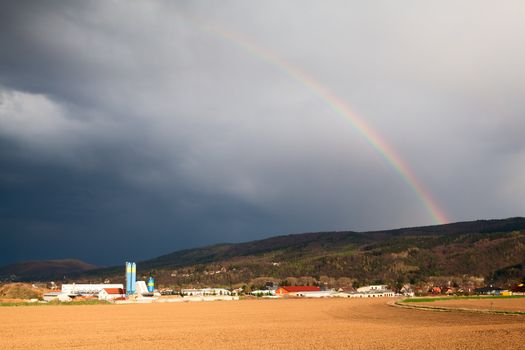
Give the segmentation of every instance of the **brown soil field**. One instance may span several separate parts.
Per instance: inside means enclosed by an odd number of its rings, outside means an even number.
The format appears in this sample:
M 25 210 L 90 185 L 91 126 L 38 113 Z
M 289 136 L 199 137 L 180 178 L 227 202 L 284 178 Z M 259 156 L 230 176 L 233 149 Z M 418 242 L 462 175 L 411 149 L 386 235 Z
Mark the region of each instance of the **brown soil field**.
M 420 305 L 440 307 L 460 308 L 473 309 L 494 310 L 517 311 L 525 312 L 525 298 L 517 298 L 515 299 L 473 299 L 459 300 L 455 299 L 447 300 L 441 300 L 432 302 L 416 303 L 414 304 Z
M 0 307 L 0 349 L 205 349 L 250 349 L 273 348 L 302 349 L 481 349 L 502 348 L 515 349 L 522 348 L 525 340 L 525 316 L 516 316 L 469 313 L 438 312 L 399 308 L 386 305 L 389 299 L 287 299 L 281 300 L 254 300 L 182 303 L 122 305 L 44 306 L 10 307 Z

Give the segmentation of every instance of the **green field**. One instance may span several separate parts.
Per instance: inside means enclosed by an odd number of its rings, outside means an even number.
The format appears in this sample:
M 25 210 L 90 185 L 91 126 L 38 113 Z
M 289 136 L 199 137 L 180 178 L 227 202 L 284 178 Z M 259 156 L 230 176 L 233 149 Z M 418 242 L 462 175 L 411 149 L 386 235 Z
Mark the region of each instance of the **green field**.
M 400 301 L 404 303 L 427 302 L 441 301 L 452 300 L 456 300 L 479 299 L 506 299 L 521 298 L 525 298 L 525 295 L 518 295 L 514 296 L 462 296 L 442 297 L 438 297 L 416 298 L 408 298 Z

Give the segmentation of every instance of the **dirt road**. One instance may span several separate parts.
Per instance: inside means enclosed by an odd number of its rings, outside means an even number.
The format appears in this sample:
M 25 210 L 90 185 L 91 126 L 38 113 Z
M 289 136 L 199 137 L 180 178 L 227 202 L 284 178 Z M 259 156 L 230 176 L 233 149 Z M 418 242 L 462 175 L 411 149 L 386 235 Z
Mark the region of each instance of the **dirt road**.
M 512 316 L 460 313 L 445 313 L 396 308 L 386 305 L 386 299 L 324 299 L 314 300 L 300 299 L 296 300 L 251 300 L 232 302 L 216 302 L 128 305 L 46 306 L 34 307 L 1 307 L 0 348 L 5 349 L 238 349 L 284 348 L 295 349 L 433 349 L 439 348 L 460 349 L 521 348 L 525 341 L 525 316 Z

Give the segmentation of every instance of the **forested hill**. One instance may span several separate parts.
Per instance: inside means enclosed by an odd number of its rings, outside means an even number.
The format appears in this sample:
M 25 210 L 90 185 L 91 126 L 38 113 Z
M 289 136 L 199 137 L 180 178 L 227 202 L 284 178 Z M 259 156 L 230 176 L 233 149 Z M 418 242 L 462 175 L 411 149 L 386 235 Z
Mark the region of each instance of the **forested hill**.
M 439 243 L 434 239 L 441 237 L 446 240 L 456 236 L 471 235 L 476 233 L 476 237 L 489 237 L 496 233 L 504 233 L 525 230 L 525 218 L 511 218 L 500 220 L 483 220 L 422 227 L 406 228 L 392 230 L 363 232 L 363 233 L 348 231 L 307 233 L 273 237 L 267 239 L 236 244 L 222 244 L 206 247 L 179 251 L 165 255 L 143 262 L 142 267 L 155 268 L 176 267 L 207 263 L 248 256 L 263 255 L 280 256 L 284 258 L 301 257 L 308 258 L 307 252 L 328 253 L 335 251 L 342 252 L 349 250 L 353 251 L 357 248 L 364 251 L 375 252 L 381 246 L 387 247 L 392 245 L 392 249 L 398 249 L 404 244 L 409 245 L 424 241 L 427 246 L 430 242 Z
M 146 278 L 151 273 L 160 285 L 177 287 L 184 286 L 222 285 L 227 286 L 249 283 L 257 278 L 281 280 L 291 277 L 306 277 L 312 280 L 348 278 L 361 284 L 379 282 L 394 283 L 426 281 L 433 276 L 455 276 L 458 280 L 467 276 L 483 277 L 487 280 L 506 283 L 525 276 L 525 217 L 497 220 L 481 220 L 440 225 L 369 232 L 322 232 L 287 235 L 237 244 L 221 244 L 205 247 L 178 251 L 138 263 L 138 278 Z M 97 269 L 67 275 L 71 281 L 100 281 L 108 278 L 115 282 L 124 281 L 123 265 L 102 269 Z M 23 275 L 26 280 L 39 276 Z
M 347 277 L 365 284 L 377 281 L 390 282 L 397 281 L 414 282 L 425 280 L 431 276 L 480 276 L 497 281 L 510 280 L 524 276 L 525 254 L 525 217 L 497 220 L 482 220 L 431 226 L 369 232 L 322 232 L 287 235 L 238 244 L 221 244 L 200 248 L 178 251 L 139 263 L 138 268 L 141 275 L 153 274 L 164 285 L 197 285 L 246 283 L 258 277 L 269 277 L 277 279 L 302 276 L 339 278 Z M 122 267 L 90 271 L 87 276 L 118 276 Z
M 51 260 L 29 261 L 11 264 L 0 268 L 0 279 L 25 280 L 45 280 L 61 278 L 66 275 L 76 274 L 97 268 L 97 266 L 75 259 L 64 259 L 60 260 Z

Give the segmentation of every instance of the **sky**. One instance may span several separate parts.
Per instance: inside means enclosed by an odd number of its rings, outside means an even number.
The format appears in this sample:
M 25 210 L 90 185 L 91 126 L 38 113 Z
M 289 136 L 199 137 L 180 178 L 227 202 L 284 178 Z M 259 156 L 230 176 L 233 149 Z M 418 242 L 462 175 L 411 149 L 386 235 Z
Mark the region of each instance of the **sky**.
M 283 234 L 338 230 L 364 231 L 525 215 L 525 6 L 522 1 L 452 0 L 428 1 L 225 1 L 101 1 L 79 2 L 53 1 L 1 1 L 0 19 L 0 265 L 23 260 L 77 258 L 100 265 L 119 264 L 126 260 L 138 261 L 182 249 L 223 242 L 241 242 Z

